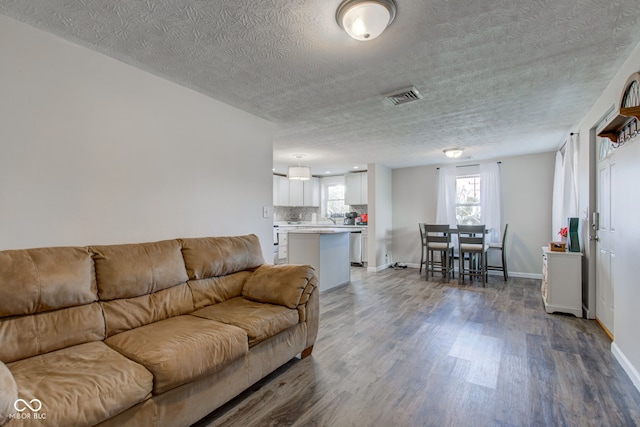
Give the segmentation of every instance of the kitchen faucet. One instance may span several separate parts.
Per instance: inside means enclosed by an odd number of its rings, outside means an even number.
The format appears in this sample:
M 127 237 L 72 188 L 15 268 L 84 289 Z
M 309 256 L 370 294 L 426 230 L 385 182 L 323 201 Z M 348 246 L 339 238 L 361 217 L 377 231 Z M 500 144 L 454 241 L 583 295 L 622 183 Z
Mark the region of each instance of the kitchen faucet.
M 335 218 L 331 217 L 328 217 L 328 219 L 332 221 L 335 226 L 337 224 Z

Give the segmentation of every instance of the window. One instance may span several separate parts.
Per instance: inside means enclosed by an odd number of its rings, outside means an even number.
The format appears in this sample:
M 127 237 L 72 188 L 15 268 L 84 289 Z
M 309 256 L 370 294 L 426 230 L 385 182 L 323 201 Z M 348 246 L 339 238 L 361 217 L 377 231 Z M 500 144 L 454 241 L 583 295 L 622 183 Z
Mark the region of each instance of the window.
M 456 220 L 457 224 L 470 225 L 482 224 L 481 211 L 480 184 L 480 175 L 469 175 L 467 176 L 458 176 L 456 179 Z
M 327 183 L 325 186 L 325 190 L 324 194 L 326 195 L 325 204 L 327 217 L 343 217 L 348 210 L 348 206 L 345 203 L 345 185 L 342 183 Z

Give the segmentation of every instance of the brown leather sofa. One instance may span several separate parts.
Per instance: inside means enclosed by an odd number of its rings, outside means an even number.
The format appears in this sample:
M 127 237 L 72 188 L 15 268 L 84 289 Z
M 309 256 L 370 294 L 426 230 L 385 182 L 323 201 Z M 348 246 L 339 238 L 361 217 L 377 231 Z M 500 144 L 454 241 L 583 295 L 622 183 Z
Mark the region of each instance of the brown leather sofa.
M 317 334 L 319 317 L 319 293 L 315 271 L 311 266 L 265 265 L 258 238 L 254 235 L 232 237 L 192 238 L 137 244 L 82 247 L 63 247 L 0 251 L 0 425 L 61 426 L 187 426 L 200 419 L 297 355 L 310 355 Z

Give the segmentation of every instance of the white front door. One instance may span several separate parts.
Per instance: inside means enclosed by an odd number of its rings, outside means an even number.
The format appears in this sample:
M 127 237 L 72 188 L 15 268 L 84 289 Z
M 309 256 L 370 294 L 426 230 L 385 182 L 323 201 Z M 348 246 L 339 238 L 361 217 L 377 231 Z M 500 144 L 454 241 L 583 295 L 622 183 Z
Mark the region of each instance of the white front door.
M 597 141 L 600 147 L 597 180 L 597 209 L 599 216 L 597 231 L 596 253 L 596 317 L 613 337 L 614 331 L 614 300 L 616 261 L 615 251 L 616 215 L 612 201 L 612 189 L 616 184 L 616 177 L 615 156 L 609 148 L 611 141 L 605 138 L 598 137 Z

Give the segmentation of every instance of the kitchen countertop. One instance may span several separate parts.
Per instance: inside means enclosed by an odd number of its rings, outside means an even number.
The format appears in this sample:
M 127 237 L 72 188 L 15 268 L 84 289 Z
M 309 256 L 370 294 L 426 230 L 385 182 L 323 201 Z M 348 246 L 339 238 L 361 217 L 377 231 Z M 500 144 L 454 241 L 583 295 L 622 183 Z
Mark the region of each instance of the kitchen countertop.
M 290 234 L 324 234 L 345 233 L 350 233 L 354 227 L 347 228 L 345 227 L 322 227 L 320 228 L 305 228 L 290 230 L 287 232 Z
M 304 228 L 358 228 L 362 229 L 363 228 L 367 228 L 367 224 L 361 225 L 349 225 L 326 223 L 317 223 L 315 224 L 308 222 L 292 223 L 282 222 L 277 222 L 273 225 L 275 226 L 281 227 Z

